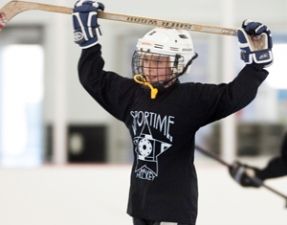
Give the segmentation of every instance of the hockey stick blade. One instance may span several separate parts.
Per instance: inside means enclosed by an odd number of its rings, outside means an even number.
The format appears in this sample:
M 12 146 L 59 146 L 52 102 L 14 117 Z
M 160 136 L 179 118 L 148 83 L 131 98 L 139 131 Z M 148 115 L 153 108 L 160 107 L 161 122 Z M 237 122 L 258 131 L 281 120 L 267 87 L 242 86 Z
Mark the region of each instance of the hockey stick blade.
M 60 6 L 51 5 L 38 3 L 21 1 L 13 0 L 8 3 L 2 8 L 0 10 L 0 32 L 6 24 L 7 23 L 14 17 L 18 14 L 29 10 L 36 10 L 53 12 L 60 13 L 71 14 L 72 10 L 71 8 Z
M 236 29 L 226 28 L 214 26 L 210 26 L 198 24 L 193 24 L 191 23 L 166 20 L 128 15 L 120 14 L 105 12 L 98 12 L 98 17 L 102 19 L 112 20 L 117 21 L 144 25 L 162 27 L 172 28 L 199 32 L 224 35 L 232 36 L 236 36 Z M 32 10 L 37 10 L 68 14 L 72 14 L 72 8 L 61 6 L 37 3 L 34 2 L 18 1 L 15 0 L 8 3 L 0 10 L 0 14 L 2 19 L 0 19 L 0 29 L 15 16 L 20 13 L 25 11 Z
M 228 167 L 230 167 L 232 166 L 217 156 L 210 152 L 209 152 L 206 150 L 196 145 L 195 144 L 195 149 L 199 150 L 198 151 L 211 158 Z M 274 189 L 263 183 L 261 185 L 270 191 L 279 196 L 285 199 L 286 203 L 285 207 L 287 208 L 287 196 Z M 255 184 L 257 182 L 256 179 L 254 180 Z

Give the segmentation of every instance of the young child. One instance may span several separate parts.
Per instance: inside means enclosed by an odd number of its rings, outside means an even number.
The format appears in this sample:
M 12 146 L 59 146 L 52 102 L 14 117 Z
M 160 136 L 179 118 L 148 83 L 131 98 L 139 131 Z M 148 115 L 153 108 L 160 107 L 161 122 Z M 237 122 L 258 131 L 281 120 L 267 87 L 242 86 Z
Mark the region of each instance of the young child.
M 108 112 L 116 118 L 124 123 L 129 130 L 133 144 L 134 161 L 130 177 L 130 187 L 127 212 L 133 219 L 133 225 L 195 225 L 198 211 L 198 191 L 196 171 L 194 165 L 194 140 L 197 130 L 205 125 L 224 118 L 241 109 L 247 105 L 255 98 L 257 90 L 269 73 L 263 68 L 273 63 L 271 34 L 268 28 L 260 23 L 247 20 L 243 22 L 243 28 L 238 29 L 238 37 L 242 54 L 241 57 L 247 64 L 239 73 L 235 79 L 229 83 L 213 84 L 191 83 L 180 83 L 178 77 L 187 72 L 192 61 L 197 55 L 194 51 L 192 40 L 187 31 L 163 28 L 154 28 L 138 41 L 132 61 L 134 80 L 119 75 L 115 72 L 104 70 L 104 61 L 101 54 L 101 46 L 97 40 L 100 33 L 97 17 L 98 10 L 104 10 L 104 5 L 98 2 L 81 0 L 76 3 L 73 12 L 73 18 L 75 41 L 82 49 L 78 67 L 79 79 L 86 91 Z M 259 43 L 260 48 L 252 47 L 253 43 Z M 252 39 L 250 35 L 256 35 L 256 40 Z

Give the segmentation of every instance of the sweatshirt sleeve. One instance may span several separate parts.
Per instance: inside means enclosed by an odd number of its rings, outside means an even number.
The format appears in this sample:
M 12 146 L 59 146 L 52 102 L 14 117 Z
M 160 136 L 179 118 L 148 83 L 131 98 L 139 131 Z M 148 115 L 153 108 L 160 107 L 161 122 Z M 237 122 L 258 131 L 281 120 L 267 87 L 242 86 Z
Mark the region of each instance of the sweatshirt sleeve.
M 104 68 L 104 61 L 101 55 L 101 46 L 99 44 L 87 49 L 83 49 L 79 61 L 78 66 L 78 70 L 79 78 L 80 82 L 84 88 L 102 107 L 112 115 L 118 119 L 123 121 L 124 113 L 123 109 L 127 109 L 128 104 L 132 102 L 132 97 L 133 93 L 136 89 L 135 82 L 131 79 L 123 77 L 113 72 L 105 71 Z
M 206 124 L 210 123 L 228 116 L 243 108 L 253 101 L 256 96 L 258 88 L 261 84 L 266 78 L 268 74 L 267 70 L 257 68 L 251 65 L 246 65 L 239 73 L 235 79 L 229 83 L 224 83 L 216 85 L 210 84 L 206 84 L 200 85 L 197 91 L 199 94 L 198 101 L 203 102 L 202 107 L 203 105 L 202 112 L 207 115 L 205 123 Z

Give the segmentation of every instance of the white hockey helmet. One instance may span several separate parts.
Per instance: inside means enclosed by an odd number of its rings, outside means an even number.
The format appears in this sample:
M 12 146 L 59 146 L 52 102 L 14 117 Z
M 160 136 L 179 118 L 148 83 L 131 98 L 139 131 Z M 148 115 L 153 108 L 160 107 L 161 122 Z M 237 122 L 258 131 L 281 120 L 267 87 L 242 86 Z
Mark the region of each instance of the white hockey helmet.
M 136 46 L 138 54 L 144 53 L 157 54 L 162 56 L 166 56 L 170 57 L 170 66 L 174 74 L 178 74 L 183 72 L 188 63 L 196 54 L 194 51 L 193 43 L 190 35 L 188 31 L 182 30 L 178 30 L 169 28 L 157 27 L 145 34 L 143 38 L 139 39 Z M 135 55 L 134 53 L 133 62 L 133 68 L 134 74 L 140 73 L 137 68 L 139 63 L 134 59 Z M 189 71 L 189 68 L 186 68 L 185 74 Z
M 197 55 L 194 51 L 193 44 L 190 34 L 186 31 L 159 27 L 150 31 L 137 41 L 136 49 L 137 48 L 132 57 L 132 68 L 134 80 L 151 91 L 151 98 L 155 99 L 159 90 L 163 90 L 173 84 L 177 79 L 180 76 L 187 73 L 190 65 Z

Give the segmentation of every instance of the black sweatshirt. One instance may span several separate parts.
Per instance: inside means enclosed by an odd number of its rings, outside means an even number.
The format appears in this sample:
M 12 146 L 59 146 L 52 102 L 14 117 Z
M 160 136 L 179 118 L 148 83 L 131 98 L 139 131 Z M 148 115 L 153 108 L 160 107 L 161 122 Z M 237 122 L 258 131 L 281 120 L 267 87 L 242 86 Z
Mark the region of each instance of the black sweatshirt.
M 198 194 L 197 177 L 194 165 L 194 141 L 195 133 L 200 127 L 223 118 L 241 109 L 251 102 L 255 97 L 259 86 L 268 75 L 266 70 L 258 70 L 253 66 L 245 66 L 235 79 L 227 84 L 175 83 L 170 87 L 159 93 L 155 99 L 151 99 L 144 89 L 132 79 L 125 78 L 113 72 L 103 70 L 104 62 L 101 56 L 101 46 L 98 44 L 93 47 L 83 50 L 79 62 L 78 69 L 80 81 L 88 93 L 109 113 L 124 123 L 129 130 L 133 143 L 134 161 L 131 173 L 130 188 L 127 212 L 130 216 L 157 221 L 175 222 L 194 225 L 196 221 L 198 204 Z

